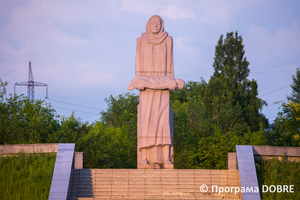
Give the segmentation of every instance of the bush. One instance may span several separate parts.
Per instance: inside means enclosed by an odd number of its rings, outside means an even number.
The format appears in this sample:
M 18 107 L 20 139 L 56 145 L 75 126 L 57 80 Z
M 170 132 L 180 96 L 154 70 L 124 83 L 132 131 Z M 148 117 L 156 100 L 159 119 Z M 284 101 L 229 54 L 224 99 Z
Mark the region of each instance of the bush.
M 19 153 L 19 156 L 5 157 L 0 157 L 0 193 L 1 199 L 5 200 L 28 199 L 48 199 L 51 183 L 54 167 L 55 163 L 56 155 L 50 154 L 41 154 L 43 153 L 31 154 Z
M 285 193 L 273 192 L 275 193 L 267 192 L 263 193 L 261 191 L 262 199 L 268 199 L 272 200 L 277 199 L 300 199 L 300 162 L 285 162 L 286 158 L 284 156 L 281 161 L 274 158 L 270 160 L 256 159 L 256 168 L 259 185 L 260 190 L 261 190 L 263 185 L 269 186 L 273 185 L 277 186 L 278 185 L 294 185 L 294 193 Z

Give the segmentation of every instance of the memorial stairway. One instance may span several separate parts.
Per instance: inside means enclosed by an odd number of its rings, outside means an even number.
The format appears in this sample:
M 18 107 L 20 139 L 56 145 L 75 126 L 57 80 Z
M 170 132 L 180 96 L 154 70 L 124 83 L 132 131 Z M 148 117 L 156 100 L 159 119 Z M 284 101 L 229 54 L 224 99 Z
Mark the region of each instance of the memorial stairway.
M 222 193 L 217 192 L 215 186 L 212 193 L 212 185 L 216 185 L 225 189 L 225 187 L 240 187 L 239 172 L 238 170 L 220 170 L 168 169 L 85 169 L 73 169 L 70 182 L 68 194 L 68 200 L 83 200 L 130 199 L 134 200 L 151 199 L 224 199 L 242 199 L 242 194 L 240 193 L 234 194 L 234 191 L 230 192 L 223 191 Z M 200 191 L 200 186 L 205 183 L 208 187 L 208 191 L 204 193 Z M 201 189 L 205 190 L 205 186 Z

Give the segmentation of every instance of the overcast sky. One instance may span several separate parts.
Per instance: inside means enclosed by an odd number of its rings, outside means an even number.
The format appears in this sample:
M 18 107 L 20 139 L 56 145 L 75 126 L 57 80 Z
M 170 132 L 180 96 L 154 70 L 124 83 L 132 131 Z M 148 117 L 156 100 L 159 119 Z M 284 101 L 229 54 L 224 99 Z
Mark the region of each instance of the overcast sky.
M 188 81 L 199 81 L 201 76 L 208 82 L 213 72 L 212 66 L 215 47 L 221 34 L 226 35 L 227 32 L 236 31 L 243 37 L 247 59 L 250 63 L 250 74 L 249 79 L 255 79 L 258 83 L 259 97 L 267 101 L 269 107 L 264 107 L 263 112 L 270 121 L 274 120 L 280 105 L 273 102 L 286 101 L 286 95 L 291 94 L 292 76 L 300 66 L 300 1 L 258 0 L 213 0 L 209 1 L 191 0 L 115 0 L 107 1 L 103 0 L 85 1 L 67 0 L 63 1 L 53 0 L 0 0 L 0 80 L 9 82 L 7 89 L 8 93 L 13 93 L 15 82 L 28 81 L 28 64 L 31 60 L 35 81 L 48 84 L 49 90 L 49 100 L 59 115 L 68 116 L 74 111 L 76 117 L 80 117 L 83 122 L 92 122 L 99 119 L 99 111 L 107 109 L 104 99 L 110 95 L 115 96 L 127 92 L 127 87 L 135 75 L 135 68 L 136 40 L 144 32 L 147 21 L 154 14 L 162 16 L 166 30 L 173 39 L 175 77 Z M 45 96 L 45 88 L 35 86 L 35 97 L 43 100 Z M 17 87 L 16 94 L 27 94 L 27 87 Z

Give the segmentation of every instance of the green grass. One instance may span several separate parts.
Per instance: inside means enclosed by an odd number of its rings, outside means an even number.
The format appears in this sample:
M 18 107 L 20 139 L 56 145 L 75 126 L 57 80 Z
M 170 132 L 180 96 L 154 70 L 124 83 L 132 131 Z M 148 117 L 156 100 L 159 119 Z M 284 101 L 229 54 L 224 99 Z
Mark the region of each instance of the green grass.
M 54 167 L 55 163 L 56 155 L 52 154 L 45 154 L 39 153 L 31 154 L 19 153 L 19 156 L 0 157 L 0 199 L 7 200 L 36 199 L 40 200 L 44 199 L 48 199 Z
M 282 161 L 278 161 L 278 160 L 274 158 L 270 160 L 266 160 L 256 159 L 256 168 L 259 185 L 262 199 L 265 200 L 273 200 L 278 199 L 283 200 L 288 199 L 293 200 L 300 199 L 300 162 L 285 162 L 285 157 L 283 157 Z M 275 193 L 268 192 L 262 193 L 261 189 L 263 184 L 268 186 L 275 185 L 275 186 L 280 185 L 294 185 L 294 193 L 280 192 L 273 192 Z

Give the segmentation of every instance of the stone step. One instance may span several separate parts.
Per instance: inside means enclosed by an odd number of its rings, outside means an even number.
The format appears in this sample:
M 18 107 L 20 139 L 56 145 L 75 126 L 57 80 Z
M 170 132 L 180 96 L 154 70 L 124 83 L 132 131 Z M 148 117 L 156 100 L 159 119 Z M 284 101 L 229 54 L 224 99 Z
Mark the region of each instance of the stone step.
M 154 169 L 156 170 L 150 169 L 73 169 L 72 172 L 74 174 L 79 174 L 77 173 L 84 174 L 121 174 L 125 175 L 126 174 L 181 174 L 183 173 L 184 175 L 197 173 L 195 174 L 222 174 L 235 173 L 239 171 L 237 170 L 216 170 L 196 169 Z
M 241 194 L 211 192 L 212 185 L 218 185 L 218 187 L 240 187 L 239 172 L 236 170 L 188 170 L 146 169 L 82 169 L 80 170 L 72 170 L 70 189 L 68 199 L 80 199 L 84 200 L 95 199 L 150 199 L 243 199 Z M 208 193 L 200 193 L 200 186 L 205 183 L 208 187 Z
M 82 198 L 78 197 L 80 198 L 67 199 L 69 200 L 73 200 L 77 199 L 82 200 L 92 200 L 109 199 L 132 199 L 137 200 L 156 199 L 174 199 L 178 200 L 187 199 L 199 199 L 214 200 L 218 199 L 227 200 L 239 200 L 243 198 L 220 197 L 215 197 L 217 196 L 212 197 L 206 196 L 198 197 L 200 196 L 195 197 L 191 196 L 183 196 L 183 195 L 179 197 L 169 196 L 171 197 L 163 196 L 165 197 L 159 196 L 144 196 L 146 197 L 140 196 L 119 196 L 115 197 L 107 196 L 98 197 L 84 198 L 84 197 Z
M 120 178 L 142 177 L 148 178 L 153 177 L 159 177 L 166 178 L 170 177 L 175 178 L 192 178 L 196 177 L 199 178 L 218 177 L 222 177 L 227 178 L 228 176 L 233 177 L 238 177 L 238 174 L 203 174 L 205 175 L 197 174 L 193 174 L 181 175 L 179 176 L 175 174 L 174 175 L 164 174 L 151 175 L 151 176 L 147 174 L 137 174 L 129 175 L 111 174 L 106 175 L 100 174 L 89 174 L 91 175 L 83 174 L 75 174 L 71 177 L 90 179 L 97 179 L 97 178 L 101 179 Z
M 116 198 L 123 199 L 234 199 L 239 200 L 237 199 L 242 199 L 242 197 L 237 195 L 236 196 L 232 195 L 196 195 L 189 193 L 181 193 L 181 195 L 177 195 L 173 194 L 174 195 L 148 194 L 117 194 L 99 195 L 95 195 L 92 197 L 89 198 L 91 199 L 95 198 L 102 199 L 118 199 Z M 81 198 L 81 197 L 75 196 L 70 196 L 69 200 Z M 83 198 L 81 199 L 86 199 L 89 197 L 82 197 Z
M 205 197 L 209 196 L 220 197 L 229 197 L 238 199 L 239 197 L 233 193 L 224 193 L 220 194 L 216 193 L 202 193 L 199 191 L 195 192 L 171 191 L 146 191 L 142 193 L 141 192 L 121 191 L 118 191 L 114 192 L 96 192 L 94 193 L 94 197 L 113 196 L 114 198 L 118 196 L 122 197 L 123 196 L 139 197 L 154 196 L 159 197 L 161 198 L 165 196 L 168 197 L 181 197 L 185 196 L 196 197 Z
M 141 199 L 163 199 L 215 199 L 230 200 L 238 200 L 243 198 L 235 198 L 223 196 L 189 196 L 185 195 L 175 196 L 141 196 L 143 195 L 135 196 L 129 196 L 124 195 L 120 196 L 113 196 L 115 197 L 109 196 L 104 196 L 85 198 L 86 197 L 72 198 L 74 199 L 68 198 L 68 200 L 82 199 L 80 200 L 91 200 L 110 199 L 132 199 L 136 200 Z
M 116 200 L 125 199 L 142 200 L 153 200 L 153 198 L 141 198 L 137 197 L 137 198 L 132 197 L 128 198 L 114 198 L 108 197 L 92 198 L 86 198 L 82 197 L 84 198 L 79 198 L 69 199 L 72 200 Z M 203 200 L 201 199 L 210 200 L 236 200 L 238 199 L 225 198 L 227 199 L 222 198 L 212 197 L 214 198 L 204 197 L 197 198 L 199 197 L 193 199 L 197 199 Z M 179 197 L 181 198 L 177 197 L 179 198 L 169 198 L 167 199 L 170 200 L 174 199 L 175 200 L 179 200 L 184 198 Z M 186 198 L 188 199 L 192 199 L 193 198 Z M 162 198 L 156 198 L 158 199 L 162 199 Z M 167 198 L 163 198 L 165 199 Z
M 235 180 L 240 178 L 237 176 L 231 176 L 227 175 L 227 177 L 209 176 L 211 177 L 141 177 L 143 176 L 137 177 L 91 177 L 93 178 L 78 177 L 70 176 L 73 178 L 74 182 L 78 182 L 83 183 L 81 182 L 87 183 L 94 182 L 92 183 L 103 182 L 112 182 L 125 181 L 129 182 L 138 181 L 142 181 L 146 182 L 153 181 L 158 181 L 162 182 L 169 181 L 169 182 L 176 181 L 184 182 L 193 181 L 198 181 L 219 182 L 230 181 Z
M 197 174 L 188 174 L 186 175 L 182 174 L 178 175 L 174 174 L 168 175 L 170 174 L 158 174 L 154 175 L 142 174 L 124 175 L 116 174 L 105 174 L 107 175 L 99 174 L 89 174 L 91 175 L 83 174 L 72 174 L 71 176 L 75 178 L 90 179 L 102 179 L 121 178 L 125 178 L 140 177 L 149 178 L 153 177 L 170 178 L 168 177 L 181 179 L 184 178 L 205 178 L 214 177 L 227 178 L 228 176 L 233 177 L 238 177 L 238 174 L 203 174 L 205 175 Z
M 172 187 L 174 185 L 182 186 L 182 187 L 186 186 L 187 187 L 190 185 L 200 185 L 204 184 L 208 185 L 229 186 L 239 185 L 240 181 L 237 179 L 228 179 L 223 181 L 221 180 L 210 181 L 208 180 L 196 181 L 192 180 L 188 181 L 182 181 L 178 180 L 174 181 L 168 181 L 148 180 L 144 181 L 132 180 L 128 180 L 120 181 L 122 180 L 116 181 L 73 181 L 72 183 L 75 188 L 87 188 L 92 185 L 95 187 L 105 187 L 105 185 L 110 185 L 110 187 L 117 187 L 117 186 L 121 188 L 124 187 L 132 187 L 139 186 L 143 187 L 146 186 L 150 187 L 155 186 L 156 188 L 159 184 L 159 187 L 164 188 L 168 187 L 168 186 Z

